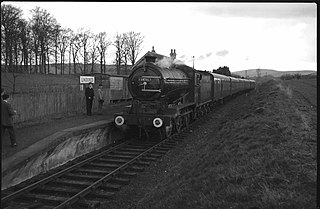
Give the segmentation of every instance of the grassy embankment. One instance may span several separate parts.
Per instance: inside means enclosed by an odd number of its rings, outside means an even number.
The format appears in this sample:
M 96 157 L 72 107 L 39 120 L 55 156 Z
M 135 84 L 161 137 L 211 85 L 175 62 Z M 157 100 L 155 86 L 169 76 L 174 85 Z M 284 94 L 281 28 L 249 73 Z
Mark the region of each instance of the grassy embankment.
M 229 102 L 207 118 L 207 122 L 203 125 L 199 124 L 199 128 L 186 139 L 187 144 L 182 148 L 183 152 L 176 154 L 168 153 L 169 162 L 166 172 L 158 173 L 159 183 L 139 201 L 136 208 L 262 208 L 315 208 L 316 200 L 316 118 L 314 119 L 315 108 L 295 95 L 294 91 L 281 81 L 271 80 L 265 83 L 258 85 L 257 90 L 247 96 L 242 96 Z M 317 89 L 311 88 L 305 91 L 314 91 Z

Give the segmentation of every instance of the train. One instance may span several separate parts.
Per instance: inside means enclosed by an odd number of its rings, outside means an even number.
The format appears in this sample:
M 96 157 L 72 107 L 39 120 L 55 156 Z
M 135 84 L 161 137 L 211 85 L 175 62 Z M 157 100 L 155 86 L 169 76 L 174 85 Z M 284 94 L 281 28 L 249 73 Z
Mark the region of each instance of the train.
M 254 89 L 256 84 L 255 80 L 237 78 L 194 69 L 194 68 L 181 64 L 173 64 L 168 67 L 162 67 L 156 61 L 156 57 L 151 55 L 147 55 L 143 64 L 133 67 L 132 71 L 128 79 L 128 89 L 132 96 L 132 103 L 124 108 L 123 112 L 114 115 L 114 121 L 117 127 L 123 130 L 128 130 L 128 127 L 139 132 L 139 138 L 144 132 L 147 137 L 150 130 L 159 132 L 162 138 L 170 137 L 173 133 L 181 131 L 183 127 L 189 126 L 190 122 L 206 114 L 214 108 L 217 103 L 222 103 L 227 99 L 234 96 Z

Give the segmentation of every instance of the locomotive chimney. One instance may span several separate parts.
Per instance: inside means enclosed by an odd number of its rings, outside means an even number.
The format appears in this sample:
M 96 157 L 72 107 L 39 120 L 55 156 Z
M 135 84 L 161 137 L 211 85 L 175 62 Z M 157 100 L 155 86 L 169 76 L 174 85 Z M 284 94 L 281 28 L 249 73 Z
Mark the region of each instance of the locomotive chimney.
M 145 61 L 147 62 L 151 62 L 155 63 L 156 59 L 156 57 L 154 56 L 148 55 L 146 56 L 145 57 Z
M 152 46 L 152 51 L 150 51 L 155 53 L 154 46 Z

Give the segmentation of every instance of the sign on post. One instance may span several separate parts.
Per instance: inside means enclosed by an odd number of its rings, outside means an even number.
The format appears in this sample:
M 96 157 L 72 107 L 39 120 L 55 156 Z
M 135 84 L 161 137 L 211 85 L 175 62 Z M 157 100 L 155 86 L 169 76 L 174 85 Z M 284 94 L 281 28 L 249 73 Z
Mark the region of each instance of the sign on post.
M 94 83 L 94 79 L 95 81 L 94 76 L 80 76 L 80 84 L 86 84 L 92 82 L 90 83 Z

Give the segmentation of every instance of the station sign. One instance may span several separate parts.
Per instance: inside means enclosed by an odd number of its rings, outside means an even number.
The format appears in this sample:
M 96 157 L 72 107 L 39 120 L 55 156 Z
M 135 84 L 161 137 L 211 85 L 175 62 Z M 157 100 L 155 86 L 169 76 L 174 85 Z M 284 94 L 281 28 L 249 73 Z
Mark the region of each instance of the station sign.
M 80 76 L 80 84 L 86 84 L 92 82 L 90 83 L 94 83 L 94 79 L 95 81 L 94 76 Z

